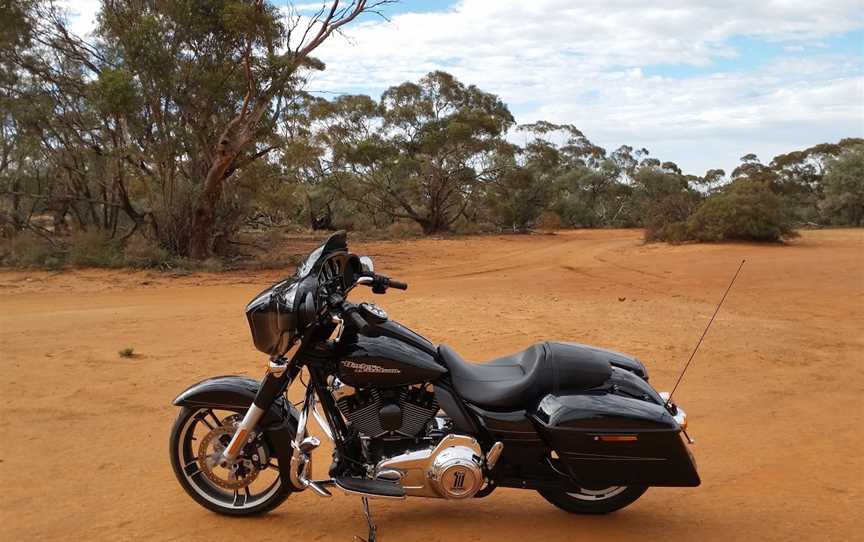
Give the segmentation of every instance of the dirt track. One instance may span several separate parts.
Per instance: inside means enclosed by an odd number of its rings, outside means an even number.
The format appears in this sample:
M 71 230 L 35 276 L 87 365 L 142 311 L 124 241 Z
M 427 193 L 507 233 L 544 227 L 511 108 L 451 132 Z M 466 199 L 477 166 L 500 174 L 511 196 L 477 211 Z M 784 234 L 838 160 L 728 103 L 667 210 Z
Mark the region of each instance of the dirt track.
M 652 489 L 632 507 L 609 517 L 577 517 L 559 511 L 531 492 L 501 489 L 488 498 L 464 502 L 417 500 L 373 503 L 382 541 L 674 540 L 852 540 L 864 527 L 864 230 L 810 231 L 789 246 L 722 245 L 702 246 L 643 246 L 635 231 L 581 231 L 542 236 L 368 244 L 354 249 L 374 256 L 379 270 L 410 282 L 410 290 L 376 298 L 393 317 L 473 359 L 485 360 L 549 337 L 591 343 L 635 354 L 648 364 L 654 386 L 668 390 L 742 257 L 748 261 L 676 399 L 688 410 L 703 486 L 695 489 Z M 324 501 L 308 492 L 293 496 L 275 512 L 259 519 L 226 519 L 205 511 L 184 494 L 173 478 L 167 455 L 167 434 L 176 412 L 169 402 L 187 385 L 210 375 L 233 373 L 261 376 L 266 359 L 252 348 L 242 310 L 248 299 L 280 276 L 274 273 L 206 275 L 172 278 L 153 273 L 83 271 L 71 273 L 0 273 L 0 365 L 4 403 L 0 449 L 0 540 L 348 540 L 364 532 L 359 498 L 337 495 Z M 131 345 L 141 356 L 121 359 L 116 351 Z M 324 471 L 329 458 L 319 452 L 315 470 Z

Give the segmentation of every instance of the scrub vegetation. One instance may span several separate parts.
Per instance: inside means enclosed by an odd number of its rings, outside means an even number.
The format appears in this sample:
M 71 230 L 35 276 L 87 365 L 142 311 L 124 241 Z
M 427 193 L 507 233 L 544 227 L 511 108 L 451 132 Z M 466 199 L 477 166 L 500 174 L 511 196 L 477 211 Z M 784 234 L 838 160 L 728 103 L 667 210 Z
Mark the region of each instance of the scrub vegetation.
M 96 31 L 85 38 L 71 32 L 63 12 L 47 0 L 25 0 L 0 6 L 0 261 L 7 266 L 158 267 L 169 269 L 218 268 L 251 249 L 264 256 L 285 233 L 343 228 L 374 237 L 400 238 L 453 233 L 528 232 L 537 229 L 642 227 L 648 241 L 783 241 L 803 226 L 864 225 L 864 139 L 850 138 L 776 156 L 766 165 L 749 153 L 731 173 L 716 168 L 699 175 L 684 173 L 676 164 L 625 144 L 611 151 L 594 144 L 575 126 L 542 121 L 518 126 L 502 99 L 440 71 L 389 88 L 379 97 L 349 94 L 326 100 L 304 91 L 307 75 L 326 68 L 312 54 L 330 35 L 359 16 L 375 14 L 387 1 L 350 3 L 322 11 L 310 22 L 261 0 L 195 0 L 183 2 L 115 0 L 103 3 Z

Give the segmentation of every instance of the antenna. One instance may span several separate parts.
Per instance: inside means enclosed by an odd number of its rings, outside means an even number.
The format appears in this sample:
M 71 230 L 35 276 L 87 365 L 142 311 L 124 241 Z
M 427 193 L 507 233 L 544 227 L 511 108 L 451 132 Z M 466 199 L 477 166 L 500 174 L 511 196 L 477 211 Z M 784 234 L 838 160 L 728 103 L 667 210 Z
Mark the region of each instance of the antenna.
M 723 295 L 697 344 L 684 367 L 667 399 L 665 406 L 669 407 L 672 398 L 703 341 L 714 320 L 740 272 L 746 260 L 742 260 L 729 285 Z

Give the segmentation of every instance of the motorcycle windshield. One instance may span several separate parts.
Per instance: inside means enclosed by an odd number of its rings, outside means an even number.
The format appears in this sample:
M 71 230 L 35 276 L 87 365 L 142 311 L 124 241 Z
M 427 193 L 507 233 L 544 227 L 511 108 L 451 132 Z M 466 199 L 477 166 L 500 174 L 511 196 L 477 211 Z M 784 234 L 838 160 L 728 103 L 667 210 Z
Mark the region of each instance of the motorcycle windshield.
M 297 268 L 294 278 L 298 281 L 309 275 L 316 266 L 328 256 L 333 253 L 347 250 L 346 231 L 338 231 L 332 235 L 321 245 L 311 252 Z

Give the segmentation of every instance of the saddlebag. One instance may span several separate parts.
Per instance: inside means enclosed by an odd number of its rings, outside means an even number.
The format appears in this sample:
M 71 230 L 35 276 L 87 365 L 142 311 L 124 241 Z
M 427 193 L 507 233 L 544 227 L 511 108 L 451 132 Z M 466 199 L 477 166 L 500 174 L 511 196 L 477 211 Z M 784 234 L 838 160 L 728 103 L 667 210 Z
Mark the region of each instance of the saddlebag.
M 578 394 L 544 396 L 532 416 L 541 436 L 556 454 L 569 475 L 583 487 L 607 487 L 611 485 L 698 486 L 700 481 L 692 456 L 681 438 L 681 428 L 662 403 L 653 398 L 638 399 L 609 392 L 597 390 Z

